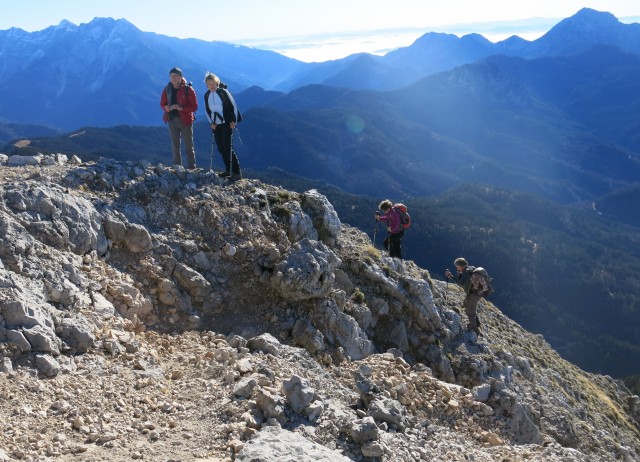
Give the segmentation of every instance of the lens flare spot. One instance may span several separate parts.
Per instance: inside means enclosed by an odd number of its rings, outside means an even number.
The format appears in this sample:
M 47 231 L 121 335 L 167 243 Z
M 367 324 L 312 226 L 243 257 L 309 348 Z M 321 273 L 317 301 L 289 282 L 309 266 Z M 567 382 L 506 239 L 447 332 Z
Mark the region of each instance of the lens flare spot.
M 356 115 L 348 115 L 345 119 L 345 123 L 347 130 L 352 133 L 357 134 L 361 132 L 365 128 L 365 124 L 364 120 L 360 117 Z

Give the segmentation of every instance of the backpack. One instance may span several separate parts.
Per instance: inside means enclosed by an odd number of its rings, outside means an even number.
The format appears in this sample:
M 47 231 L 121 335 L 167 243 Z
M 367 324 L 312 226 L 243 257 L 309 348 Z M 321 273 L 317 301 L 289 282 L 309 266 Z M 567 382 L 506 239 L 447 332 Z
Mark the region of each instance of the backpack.
M 492 278 L 489 276 L 487 270 L 482 267 L 477 267 L 472 270 L 472 274 L 480 274 L 485 280 L 487 287 L 488 285 L 488 290 L 482 293 L 482 296 L 486 298 L 496 291 L 495 290 L 492 284 Z
M 411 218 L 407 210 L 407 206 L 401 203 L 397 203 L 399 204 L 394 204 L 393 208 L 398 212 L 400 216 L 400 220 L 404 230 L 410 227 L 411 223 Z

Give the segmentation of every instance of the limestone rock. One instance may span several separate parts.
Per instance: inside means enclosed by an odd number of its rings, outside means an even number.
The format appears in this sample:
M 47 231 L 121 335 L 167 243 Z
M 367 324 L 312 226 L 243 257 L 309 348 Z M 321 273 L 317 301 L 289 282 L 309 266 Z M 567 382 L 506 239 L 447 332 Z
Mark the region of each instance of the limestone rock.
M 338 452 L 312 442 L 297 433 L 292 432 L 276 427 L 265 427 L 251 440 L 246 444 L 237 456 L 236 460 L 240 462 L 271 462 L 275 461 L 284 462 L 350 462 L 349 458 L 345 457 Z
M 283 391 L 287 399 L 287 402 L 294 412 L 299 414 L 306 413 L 308 414 L 307 409 L 314 400 L 316 396 L 315 390 L 309 385 L 308 381 L 296 375 L 294 375 L 288 380 L 283 381 Z
M 324 337 L 320 331 L 314 327 L 312 323 L 305 319 L 300 319 L 296 321 L 292 330 L 292 335 L 293 339 L 296 343 L 304 348 L 309 352 L 313 354 L 319 353 L 325 349 L 324 341 Z
M 241 382 L 236 383 L 233 389 L 233 394 L 237 396 L 245 398 L 249 398 L 252 394 L 257 385 L 257 380 L 253 377 L 246 377 L 240 381 Z
M 266 418 L 273 418 L 282 422 L 285 418 L 285 399 L 281 396 L 258 387 L 255 391 L 256 395 L 256 404 L 258 408 Z
M 288 223 L 287 234 L 290 241 L 295 243 L 304 239 L 314 240 L 315 241 L 319 240 L 319 235 L 314 225 L 312 218 L 302 210 L 300 203 L 296 201 L 289 201 L 282 205 L 283 210 L 286 210 L 286 215 Z
M 334 246 L 336 241 L 341 233 L 341 223 L 337 214 L 333 206 L 324 195 L 320 194 L 317 190 L 310 190 L 304 193 L 302 203 L 303 209 L 308 209 L 313 221 L 315 227 L 321 240 L 330 247 Z
M 280 354 L 281 345 L 279 341 L 269 333 L 266 333 L 259 336 L 251 338 L 247 341 L 247 345 L 250 350 L 255 351 L 261 351 L 277 356 Z
M 60 370 L 60 365 L 52 356 L 44 354 L 38 354 L 35 356 L 36 364 L 37 368 L 40 374 L 46 377 L 55 377 Z
M 92 331 L 92 327 L 84 317 L 80 315 L 72 318 L 64 318 L 60 324 L 60 336 L 65 343 L 75 349 L 75 353 L 83 353 L 93 346 L 95 341 L 95 337 Z
M 376 440 L 378 436 L 378 428 L 374 419 L 374 418 L 369 416 L 358 420 L 354 420 L 350 428 L 350 434 L 353 439 L 356 443 L 365 443 L 371 441 Z
M 375 350 L 373 343 L 352 317 L 342 312 L 333 300 L 329 299 L 316 305 L 311 314 L 314 320 L 314 323 L 329 341 L 334 344 L 342 347 L 347 355 L 353 359 L 362 359 L 373 353 Z
M 55 332 L 40 325 L 37 325 L 32 327 L 24 327 L 22 331 L 25 337 L 31 345 L 31 350 L 41 352 L 50 353 L 54 355 L 59 355 L 60 351 L 60 341 L 55 334 Z
M 473 391 L 473 396 L 476 401 L 485 402 L 489 399 L 489 397 L 491 390 L 491 386 L 488 384 L 483 384 L 477 386 L 473 388 L 472 393 Z
M 385 422 L 390 425 L 391 425 L 400 430 L 404 429 L 405 425 L 405 420 L 406 410 L 398 401 L 386 398 L 379 398 L 371 402 L 367 414 L 372 417 L 376 422 Z
M 341 262 L 330 249 L 320 242 L 304 239 L 293 246 L 288 253 L 283 256 L 275 266 L 270 282 L 271 286 L 286 300 L 297 301 L 323 297 L 329 294 L 332 290 L 335 277 L 333 271 Z

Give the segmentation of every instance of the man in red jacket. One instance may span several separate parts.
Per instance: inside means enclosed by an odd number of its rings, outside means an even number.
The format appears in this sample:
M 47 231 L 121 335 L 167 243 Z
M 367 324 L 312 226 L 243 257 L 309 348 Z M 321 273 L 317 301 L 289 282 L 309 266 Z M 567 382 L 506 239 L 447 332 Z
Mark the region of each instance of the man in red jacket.
M 172 144 L 173 165 L 182 165 L 181 148 L 181 136 L 184 141 L 188 165 L 188 169 L 196 169 L 195 153 L 193 139 L 193 124 L 198 105 L 195 92 L 191 85 L 183 78 L 182 69 L 175 67 L 170 70 L 169 74 L 170 82 L 163 90 L 161 96 L 160 105 L 164 112 L 163 119 L 168 124 L 169 132 Z

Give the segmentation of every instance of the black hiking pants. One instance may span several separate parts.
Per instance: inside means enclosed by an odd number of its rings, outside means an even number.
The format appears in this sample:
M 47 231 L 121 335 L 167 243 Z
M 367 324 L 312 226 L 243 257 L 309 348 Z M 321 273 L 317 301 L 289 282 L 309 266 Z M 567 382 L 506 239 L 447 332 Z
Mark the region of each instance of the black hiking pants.
M 235 174 L 240 174 L 240 166 L 235 151 L 233 151 L 232 139 L 233 133 L 231 127 L 227 122 L 223 124 L 217 124 L 214 133 L 214 137 L 217 148 L 220 153 L 225 166 L 226 171 Z
M 404 234 L 404 229 L 397 233 L 390 233 L 387 237 L 383 242 L 384 247 L 388 250 L 389 256 L 397 258 L 402 259 L 401 241 Z

